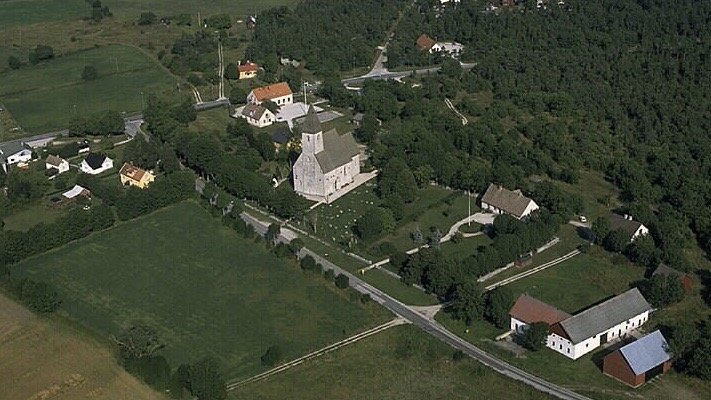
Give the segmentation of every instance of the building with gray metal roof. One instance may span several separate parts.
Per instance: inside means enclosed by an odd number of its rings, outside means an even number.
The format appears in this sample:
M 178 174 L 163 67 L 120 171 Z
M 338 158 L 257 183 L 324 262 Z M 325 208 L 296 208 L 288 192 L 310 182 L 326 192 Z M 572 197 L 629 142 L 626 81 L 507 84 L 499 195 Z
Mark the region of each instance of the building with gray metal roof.
M 671 364 L 671 358 L 668 352 L 668 344 L 664 337 L 658 329 L 650 334 L 622 347 L 606 356 L 603 360 L 603 371 L 604 373 L 632 386 L 637 387 L 663 372 L 668 370 Z

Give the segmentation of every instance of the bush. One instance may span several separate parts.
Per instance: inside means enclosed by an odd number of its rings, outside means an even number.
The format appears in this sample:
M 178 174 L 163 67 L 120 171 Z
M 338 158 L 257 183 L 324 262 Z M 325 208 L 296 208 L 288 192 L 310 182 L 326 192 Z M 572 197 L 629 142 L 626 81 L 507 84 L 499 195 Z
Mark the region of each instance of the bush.
M 60 307 L 61 301 L 57 292 L 51 290 L 46 283 L 33 281 L 27 277 L 20 282 L 19 289 L 19 294 L 20 300 L 32 310 L 41 314 L 48 314 L 53 312 Z
M 262 354 L 261 361 L 262 365 L 268 367 L 272 367 L 276 365 L 280 361 L 282 357 L 282 353 L 280 348 L 275 345 L 271 345 L 267 350 L 263 356 Z
M 334 281 L 335 277 L 335 273 L 333 269 L 326 269 L 324 273 L 324 278 L 328 281 Z
M 81 78 L 82 80 L 87 81 L 94 80 L 98 78 L 98 73 L 97 69 L 93 66 L 85 66 L 82 72 Z
M 349 279 L 346 275 L 342 274 L 340 274 L 336 276 L 334 281 L 336 286 L 341 289 L 345 289 L 348 288 L 349 284 Z

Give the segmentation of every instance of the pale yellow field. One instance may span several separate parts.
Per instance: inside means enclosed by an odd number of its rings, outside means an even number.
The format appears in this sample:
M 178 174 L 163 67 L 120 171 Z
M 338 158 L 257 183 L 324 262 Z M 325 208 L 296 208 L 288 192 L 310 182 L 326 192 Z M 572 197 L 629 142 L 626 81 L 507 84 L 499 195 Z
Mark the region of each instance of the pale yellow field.
M 167 399 L 161 394 L 156 392 L 124 371 L 116 362 L 110 351 L 105 347 L 61 321 L 38 318 L 16 303 L 0 294 L 0 389 L 0 400 L 60 400 L 93 399 L 102 400 Z

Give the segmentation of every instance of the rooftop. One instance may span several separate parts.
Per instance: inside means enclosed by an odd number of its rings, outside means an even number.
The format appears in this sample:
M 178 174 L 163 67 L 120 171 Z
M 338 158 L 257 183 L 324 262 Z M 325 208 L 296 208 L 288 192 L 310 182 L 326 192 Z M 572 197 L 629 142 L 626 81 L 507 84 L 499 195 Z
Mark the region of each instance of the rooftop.
M 436 43 L 437 42 L 426 34 L 423 33 L 417 40 L 416 42 L 417 46 L 424 50 L 428 50 L 432 48 Z
M 94 153 L 90 153 L 85 159 L 84 161 L 93 169 L 98 169 L 102 167 L 104 161 L 107 157 L 103 155 Z
M 538 322 L 545 322 L 549 325 L 552 325 L 568 318 L 572 315 L 525 294 L 521 294 L 514 305 L 509 312 L 510 316 L 528 324 Z
M 246 72 L 257 71 L 259 67 L 258 66 L 258 65 L 254 63 L 248 62 L 249 63 L 242 64 L 238 66 L 239 73 L 240 72 Z
M 520 190 L 511 191 L 499 185 L 491 183 L 482 198 L 482 202 L 489 204 L 505 212 L 518 217 L 522 216 L 528 206 L 533 200 L 523 195 Z
M 269 99 L 273 99 L 292 94 L 292 92 L 289 86 L 286 82 L 281 82 L 279 83 L 253 89 L 252 92 L 255 96 L 257 101 L 263 101 Z
M 264 113 L 268 111 L 266 108 L 256 104 L 248 103 L 242 110 L 242 115 L 246 117 L 258 120 L 262 117 Z
M 668 345 L 665 339 L 659 330 L 657 330 L 619 349 L 625 359 L 630 366 L 635 375 L 640 375 L 648 371 L 665 362 L 670 360 L 670 355 L 667 353 Z
M 652 309 L 652 308 L 636 287 L 615 297 L 605 301 L 561 322 L 560 325 L 574 344 L 579 343 L 608 329 Z
M 46 159 L 46 164 L 53 165 L 51 166 L 59 167 L 65 160 L 57 156 L 53 155 L 49 155 Z
M 623 231 L 631 237 L 634 235 L 642 224 L 640 222 L 632 220 L 632 216 L 627 215 L 623 216 L 616 214 L 612 214 L 609 221 L 609 226 L 612 231 L 621 230 Z
M 323 138 L 324 150 L 316 154 L 316 158 L 324 173 L 327 173 L 350 162 L 354 156 L 359 155 L 359 150 L 354 138 L 350 133 L 339 135 L 335 129 L 331 129 L 323 134 Z
M 130 163 L 124 163 L 119 173 L 124 176 L 129 178 L 135 181 L 140 181 L 146 173 L 146 171 L 142 169 L 137 167 Z

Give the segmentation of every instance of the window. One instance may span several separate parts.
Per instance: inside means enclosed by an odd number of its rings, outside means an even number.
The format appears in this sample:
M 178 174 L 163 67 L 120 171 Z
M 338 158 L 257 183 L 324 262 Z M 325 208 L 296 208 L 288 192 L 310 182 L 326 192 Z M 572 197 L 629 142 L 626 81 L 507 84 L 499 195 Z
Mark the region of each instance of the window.
M 586 343 L 586 348 L 589 347 L 589 343 Z
M 559 345 L 559 349 L 562 350 L 562 345 L 563 344 Z
M 567 351 L 568 354 L 570 354 L 570 348 L 568 348 Z

